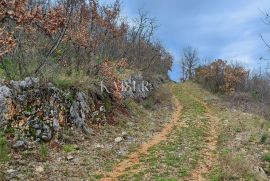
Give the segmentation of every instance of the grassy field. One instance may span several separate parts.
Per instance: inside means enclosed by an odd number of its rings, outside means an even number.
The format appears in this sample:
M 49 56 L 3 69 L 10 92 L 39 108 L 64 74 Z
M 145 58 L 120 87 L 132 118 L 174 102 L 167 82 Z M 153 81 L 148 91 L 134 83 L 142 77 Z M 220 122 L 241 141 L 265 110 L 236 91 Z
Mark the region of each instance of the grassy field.
M 119 180 L 176 180 L 183 179 L 190 175 L 195 168 L 202 155 L 200 154 L 202 149 L 206 146 L 206 140 L 204 139 L 207 135 L 208 125 L 207 119 L 205 115 L 205 110 L 204 106 L 193 97 L 185 86 L 181 85 L 178 85 L 173 88 L 173 91 L 177 98 L 181 103 L 183 107 L 181 117 L 179 117 L 179 126 L 176 126 L 174 130 L 170 133 L 167 140 L 162 142 L 158 145 L 150 149 L 148 155 L 142 155 L 142 157 L 139 164 L 133 165 L 135 166 L 123 176 Z
M 212 151 L 215 158 L 212 162 L 210 168 L 203 172 L 200 172 L 200 178 L 203 180 L 217 181 L 222 180 L 268 180 L 267 176 L 270 166 L 269 139 L 270 123 L 258 116 L 232 109 L 228 104 L 218 97 L 202 89 L 198 85 L 191 83 L 187 83 L 179 85 L 175 85 L 173 89 L 174 94 L 183 106 L 182 113 L 179 119 L 179 124 L 168 136 L 167 140 L 163 141 L 150 149 L 147 155 L 141 155 L 140 162 L 135 164 L 118 179 L 121 180 L 199 180 L 195 176 L 201 164 L 206 164 L 205 150 L 208 145 L 210 135 L 210 119 L 209 115 L 216 117 L 217 125 L 217 144 L 215 150 Z

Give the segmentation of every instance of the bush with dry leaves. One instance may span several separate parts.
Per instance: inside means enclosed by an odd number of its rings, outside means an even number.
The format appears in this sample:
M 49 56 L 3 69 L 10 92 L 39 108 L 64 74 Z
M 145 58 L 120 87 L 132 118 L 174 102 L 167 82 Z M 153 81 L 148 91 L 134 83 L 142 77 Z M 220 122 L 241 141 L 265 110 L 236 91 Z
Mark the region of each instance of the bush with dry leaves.
M 235 92 L 238 88 L 245 86 L 246 83 L 248 79 L 249 74 L 250 73 L 243 68 L 244 67 L 238 66 L 234 67 L 234 66 L 228 64 L 226 61 L 220 59 L 215 61 L 208 65 L 206 65 L 202 67 L 197 68 L 196 73 L 196 80 L 205 87 L 209 89 L 214 92 L 223 92 L 227 94 L 231 94 Z

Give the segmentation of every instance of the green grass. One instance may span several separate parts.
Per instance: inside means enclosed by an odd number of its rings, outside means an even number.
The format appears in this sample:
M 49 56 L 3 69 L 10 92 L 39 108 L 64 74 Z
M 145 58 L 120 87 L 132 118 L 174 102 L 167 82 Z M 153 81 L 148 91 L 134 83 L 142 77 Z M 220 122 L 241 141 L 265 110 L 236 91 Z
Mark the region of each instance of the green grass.
M 52 79 L 52 83 L 58 87 L 62 89 L 67 89 L 71 86 L 82 85 L 80 84 L 88 83 L 91 79 L 90 77 L 86 76 L 86 74 L 82 72 L 75 72 L 77 73 L 73 73 L 69 75 L 68 75 L 64 73 L 59 73 L 55 75 Z
M 240 111 L 234 111 L 224 106 L 222 100 L 218 97 L 204 90 L 197 85 L 190 82 L 174 87 L 174 94 L 176 95 L 183 107 L 181 120 L 186 122 L 189 127 L 181 128 L 175 128 L 169 136 L 167 140 L 151 148 L 147 156 L 142 156 L 140 164 L 136 166 L 140 172 L 132 173 L 133 167 L 124 175 L 120 177 L 120 180 L 183 180 L 189 177 L 191 172 L 196 166 L 201 158 L 200 152 L 205 145 L 205 137 L 207 134 L 207 118 L 205 115 L 205 108 L 198 98 L 208 104 L 212 112 L 220 119 L 220 126 L 217 151 L 218 159 L 213 169 L 204 176 L 210 181 L 229 180 L 266 180 L 253 170 L 253 161 L 243 154 L 241 150 L 245 150 L 250 155 L 259 153 L 256 144 L 259 144 L 264 147 L 264 151 L 269 149 L 269 145 L 260 143 L 267 143 L 269 136 L 268 131 L 270 127 L 268 123 L 257 116 L 251 116 Z M 262 155 L 262 160 L 266 162 L 270 162 L 270 153 Z M 240 137 L 240 144 L 233 145 L 238 142 Z M 262 149 L 260 153 L 264 153 Z
M 269 137 L 269 135 L 268 134 L 264 132 L 261 137 L 260 142 L 262 143 L 266 143 L 266 142 Z
M 211 181 L 218 181 L 222 180 L 222 173 L 221 169 L 217 166 L 212 170 L 211 171 L 208 175 L 208 180 Z
M 169 134 L 168 139 L 153 147 L 149 150 L 149 154 L 146 156 L 142 156 L 140 164 L 135 166 L 140 168 L 140 171 L 137 173 L 128 172 L 119 179 L 122 180 L 177 180 L 182 179 L 190 174 L 193 169 L 195 169 L 199 159 L 201 158 L 200 151 L 204 148 L 205 144 L 205 138 L 207 131 L 207 123 L 205 115 L 205 111 L 204 106 L 197 101 L 189 94 L 189 90 L 181 86 L 177 86 L 174 90 L 177 97 L 183 106 L 181 120 L 185 122 L 189 127 L 181 128 L 180 126 L 176 128 Z M 197 124 L 198 121 L 201 124 Z
M 115 146 L 111 149 L 96 149 L 96 151 L 88 157 L 91 163 L 87 164 L 87 170 L 93 170 L 89 172 L 89 180 L 99 180 L 95 177 L 104 177 L 103 172 L 111 172 L 115 165 L 122 160 L 127 158 L 127 155 L 118 155 L 116 152 L 121 148 L 126 148 L 125 150 L 126 154 L 134 152 L 140 145 L 143 142 L 147 140 L 152 137 L 153 133 L 159 131 L 165 123 L 170 120 L 171 110 L 164 105 L 158 110 L 151 111 L 144 108 L 142 104 L 136 101 L 132 100 L 127 100 L 124 104 L 130 114 L 128 115 L 120 113 L 116 113 L 115 117 L 117 118 L 117 125 L 113 125 L 105 124 L 103 127 L 102 135 L 98 136 L 100 140 L 96 142 L 105 144 L 105 138 L 110 140 L 110 142 L 114 142 L 114 138 L 119 137 L 124 130 L 128 135 L 136 139 L 132 142 L 122 142 Z M 99 167 L 99 169 L 96 168 Z
M 266 154 L 265 154 L 263 158 L 265 161 L 270 162 L 270 153 Z
M 46 161 L 48 159 L 49 155 L 49 149 L 47 145 L 47 144 L 44 143 L 40 145 L 39 154 L 40 158 L 42 161 Z
M 154 109 L 155 104 L 154 100 L 150 97 L 151 98 L 147 98 L 147 99 L 143 101 L 142 105 L 143 105 L 145 109 L 152 110 Z
M 9 150 L 8 146 L 7 141 L 4 136 L 4 135 L 0 130 L 0 162 L 7 162 L 9 159 Z
M 262 177 L 255 171 L 254 166 L 259 165 L 260 159 L 256 159 L 258 155 L 263 154 L 263 150 L 268 150 L 268 144 L 261 144 L 266 143 L 269 137 L 268 132 L 268 123 L 264 120 L 257 116 L 244 113 L 239 110 L 233 109 L 228 106 L 227 102 L 220 100 L 212 103 L 211 110 L 219 117 L 221 125 L 219 132 L 218 145 L 217 151 L 218 155 L 218 161 L 216 165 L 212 171 L 207 175 L 208 180 L 212 181 L 225 180 L 266 180 Z M 262 160 L 267 159 L 267 157 L 262 157 Z M 270 160 L 270 154 L 269 156 L 269 162 Z
M 63 151 L 67 153 L 70 153 L 76 151 L 76 146 L 74 145 L 64 145 L 63 147 Z
M 0 66 L 0 78 L 4 78 L 5 77 L 5 73 L 3 68 Z M 1 178 L 1 177 L 0 176 L 0 178 Z
M 36 152 L 35 150 L 26 150 L 22 152 L 22 159 L 26 160 L 30 159 L 34 157 Z

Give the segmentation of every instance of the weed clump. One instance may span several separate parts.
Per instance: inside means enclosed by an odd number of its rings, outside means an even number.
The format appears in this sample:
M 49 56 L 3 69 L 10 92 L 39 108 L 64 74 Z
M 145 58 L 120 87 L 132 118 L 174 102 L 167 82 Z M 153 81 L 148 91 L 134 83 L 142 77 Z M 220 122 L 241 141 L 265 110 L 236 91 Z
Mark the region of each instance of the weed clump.
M 49 156 L 49 150 L 48 146 L 44 143 L 42 144 L 41 145 L 39 151 L 40 159 L 43 161 L 47 160 Z
M 266 154 L 263 156 L 263 160 L 269 162 L 270 162 L 270 154 L 268 154 L 270 153 Z
M 261 137 L 260 142 L 262 143 L 266 143 L 267 140 L 269 136 L 267 133 L 263 133 L 263 135 Z
M 9 150 L 6 138 L 4 136 L 3 132 L 0 131 L 0 162 L 5 162 L 9 160 Z

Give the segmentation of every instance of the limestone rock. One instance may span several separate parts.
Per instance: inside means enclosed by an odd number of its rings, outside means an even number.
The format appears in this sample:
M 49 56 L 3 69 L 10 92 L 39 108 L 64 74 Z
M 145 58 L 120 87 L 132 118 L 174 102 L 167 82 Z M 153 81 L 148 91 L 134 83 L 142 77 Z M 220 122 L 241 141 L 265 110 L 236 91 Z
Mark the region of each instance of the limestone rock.
M 122 137 L 119 137 L 115 138 L 115 143 L 118 143 L 124 140 L 123 139 Z
M 25 149 L 27 146 L 25 142 L 23 141 L 19 141 L 21 140 L 17 141 L 16 141 L 14 145 L 12 147 L 15 149 Z

